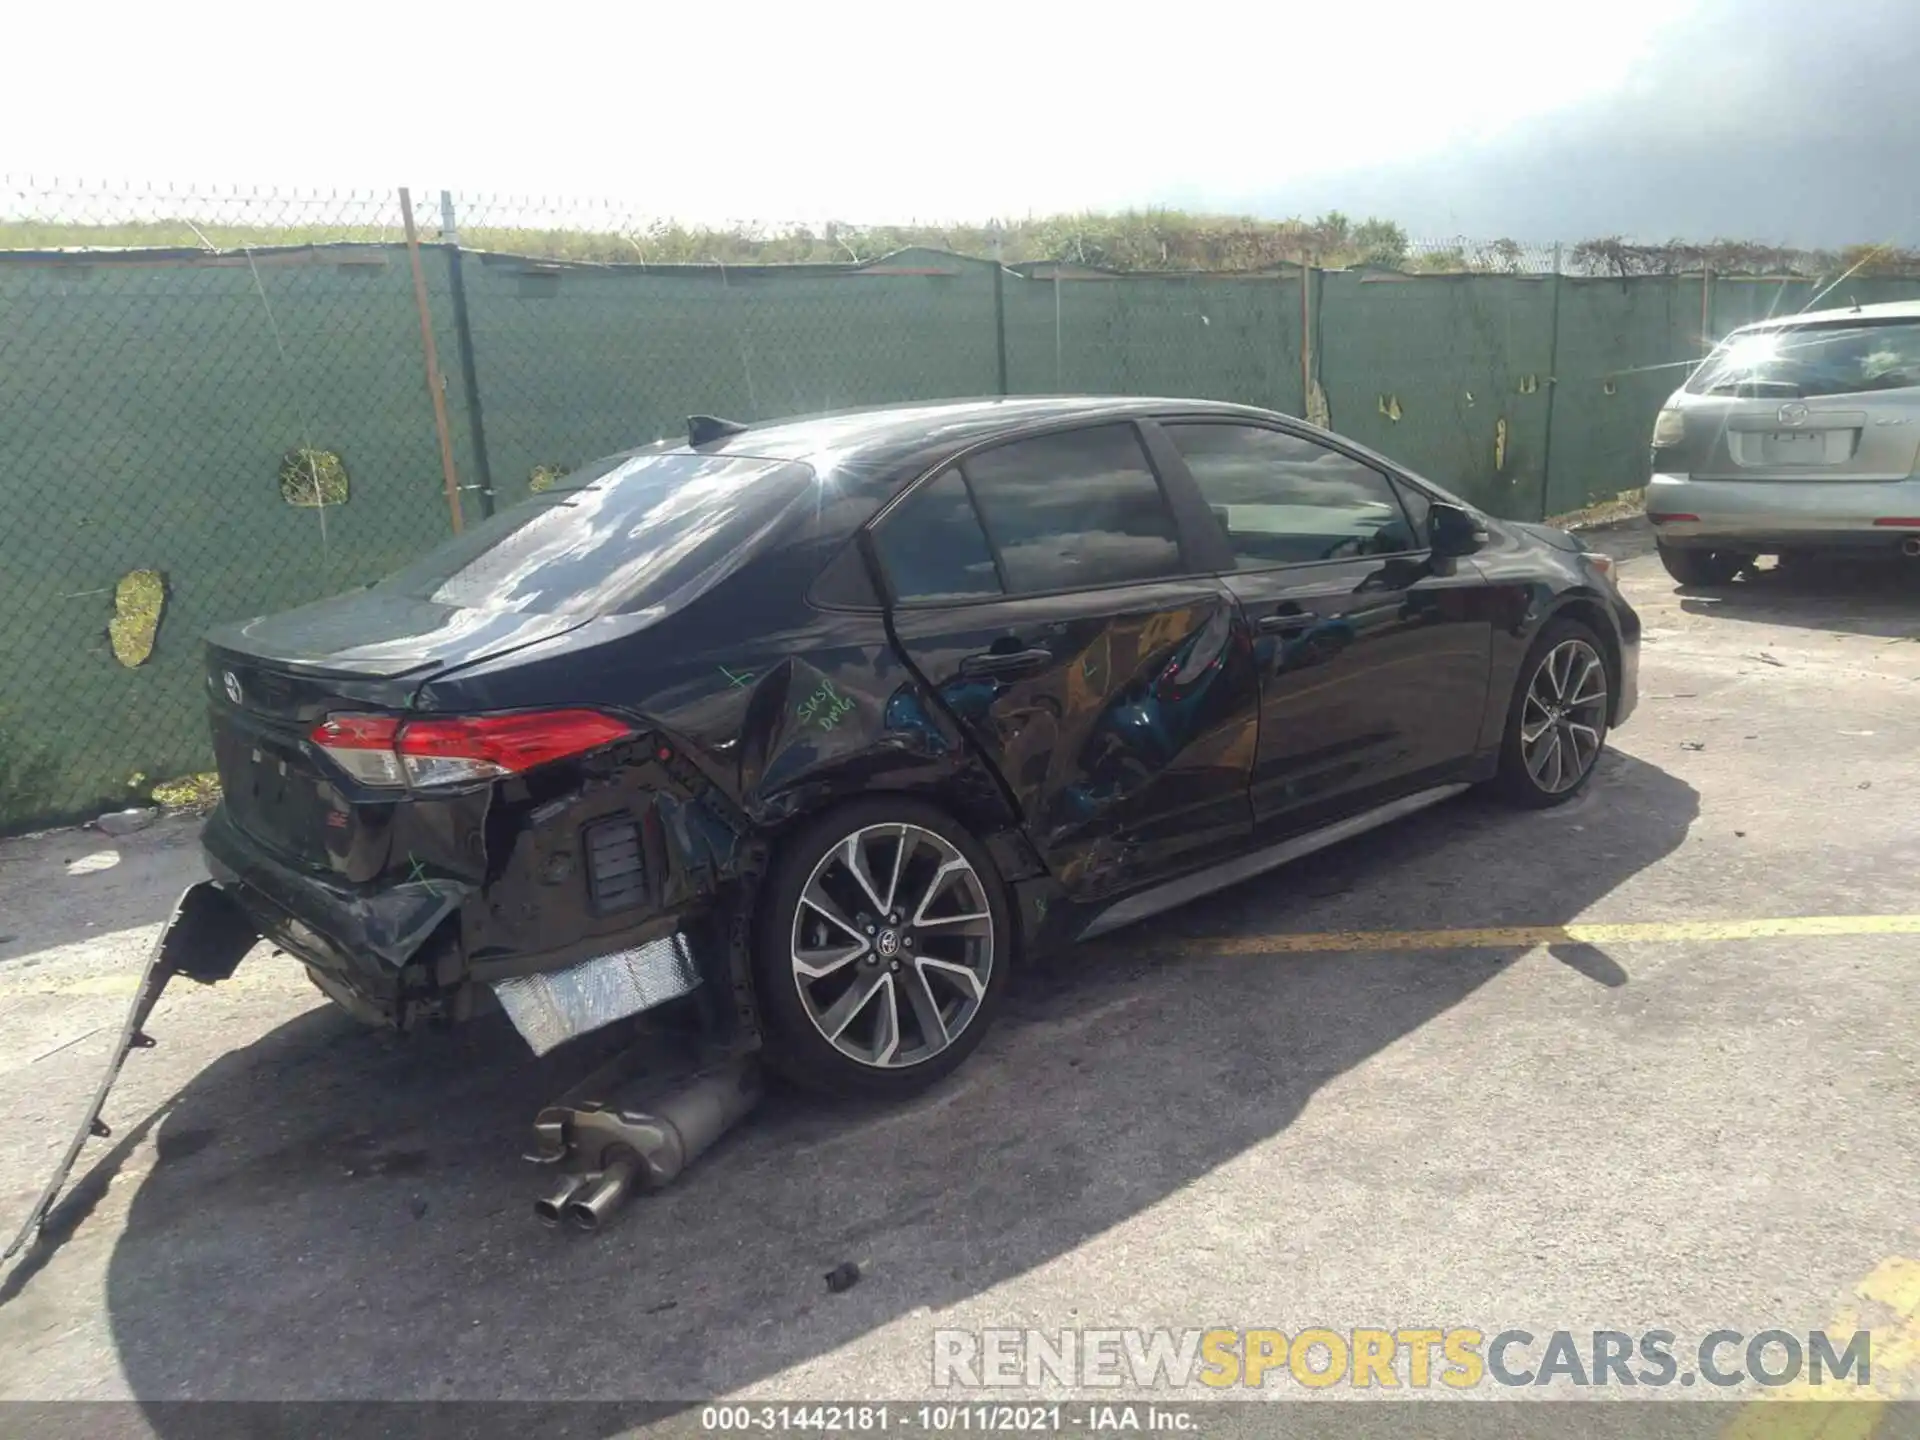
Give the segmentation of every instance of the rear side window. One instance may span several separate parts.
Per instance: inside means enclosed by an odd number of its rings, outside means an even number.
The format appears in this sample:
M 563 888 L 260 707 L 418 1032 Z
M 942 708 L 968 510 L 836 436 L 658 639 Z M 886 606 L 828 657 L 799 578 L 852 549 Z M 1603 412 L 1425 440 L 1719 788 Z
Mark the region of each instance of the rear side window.
M 744 456 L 706 456 L 681 452 L 618 456 L 564 478 L 558 485 L 464 532 L 378 584 L 378 589 L 451 607 L 591 615 L 637 610 L 669 602 L 683 593 L 717 579 L 749 558 L 757 541 L 808 491 L 813 473 L 806 465 Z
M 1156 579 L 1183 573 L 1174 521 L 1136 432 L 1130 425 L 1109 425 L 1015 441 L 967 459 L 963 467 L 1012 593 L 1035 593 Z
M 949 469 L 911 494 L 874 531 L 875 544 L 897 600 L 924 603 L 1002 594 L 1002 587 L 987 540 L 958 470 Z
M 1920 322 L 1902 321 L 1847 325 L 1790 326 L 1729 336 L 1713 353 L 1685 387 L 1691 393 L 1757 398 L 1792 398 L 1868 392 L 1920 386 Z
M 1240 569 L 1409 552 L 1422 547 L 1387 476 L 1360 461 L 1304 437 L 1254 426 L 1188 423 L 1163 426 L 1183 456 L 1206 502 L 1223 525 Z

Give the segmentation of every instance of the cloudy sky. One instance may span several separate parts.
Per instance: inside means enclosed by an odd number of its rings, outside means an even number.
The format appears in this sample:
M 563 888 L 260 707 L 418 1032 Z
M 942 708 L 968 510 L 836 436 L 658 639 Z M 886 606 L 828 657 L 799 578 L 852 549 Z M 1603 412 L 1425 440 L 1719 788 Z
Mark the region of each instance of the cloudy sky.
M 1363 6 L 1205 1 L 1139 11 L 1045 4 L 970 8 L 902 2 L 846 8 L 741 0 L 727 6 L 587 0 L 564 6 L 270 5 L 200 11 L 100 0 L 81 9 L 16 6 L 0 71 L 0 170 L 39 177 L 351 187 L 398 183 L 515 194 L 606 197 L 633 211 L 709 220 L 933 220 L 1172 203 L 1285 215 L 1334 207 L 1396 218 L 1416 234 L 1548 239 L 1620 231 L 1648 238 L 1727 233 L 1775 240 L 1920 239 L 1919 106 L 1920 0 L 1533 0 L 1371 0 Z

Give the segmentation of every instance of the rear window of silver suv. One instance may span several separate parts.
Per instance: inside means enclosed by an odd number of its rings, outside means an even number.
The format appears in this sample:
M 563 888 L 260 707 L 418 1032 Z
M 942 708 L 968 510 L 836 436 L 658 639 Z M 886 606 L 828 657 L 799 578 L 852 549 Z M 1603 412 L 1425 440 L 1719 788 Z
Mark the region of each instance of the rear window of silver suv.
M 1721 343 L 1685 387 L 1688 394 L 1759 398 L 1796 398 L 1880 391 L 1920 386 L 1920 319 L 1849 324 L 1845 323 L 1777 327 L 1736 333 Z

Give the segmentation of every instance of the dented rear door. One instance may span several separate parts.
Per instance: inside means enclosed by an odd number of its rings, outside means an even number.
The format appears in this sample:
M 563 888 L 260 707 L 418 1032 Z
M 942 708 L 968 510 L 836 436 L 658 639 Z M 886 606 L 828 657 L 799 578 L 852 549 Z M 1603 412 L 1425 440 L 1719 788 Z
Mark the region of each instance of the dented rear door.
M 1088 901 L 1200 865 L 1243 847 L 1250 830 L 1249 777 L 1257 743 L 1258 689 L 1250 641 L 1232 593 L 1212 576 L 1186 576 L 1175 527 L 1132 427 L 1112 425 L 1013 442 L 945 471 L 908 496 L 877 524 L 873 540 L 889 585 L 892 630 L 905 658 L 999 772 L 1040 855 L 1071 896 Z

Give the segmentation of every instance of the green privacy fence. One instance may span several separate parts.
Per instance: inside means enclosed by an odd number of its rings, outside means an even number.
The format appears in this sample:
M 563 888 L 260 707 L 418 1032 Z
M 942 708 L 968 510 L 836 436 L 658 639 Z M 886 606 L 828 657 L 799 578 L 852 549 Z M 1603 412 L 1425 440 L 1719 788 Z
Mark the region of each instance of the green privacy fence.
M 447 534 L 449 522 L 419 356 L 420 328 L 404 256 L 362 247 L 326 247 L 246 257 L 158 254 L 48 258 L 0 256 L 0 615 L 0 823 L 15 826 L 145 799 L 147 784 L 208 766 L 197 640 L 213 624 L 300 603 L 374 579 Z M 282 465 L 300 450 L 336 454 L 343 469 L 315 461 L 283 492 Z M 437 324 L 445 321 L 445 259 L 430 256 L 441 280 L 432 302 Z
M 501 504 L 523 498 L 537 467 L 569 468 L 634 443 L 683 433 L 689 413 L 752 419 L 924 397 L 991 394 L 997 387 L 997 346 L 992 267 L 953 256 L 906 254 L 870 267 L 676 268 L 563 266 L 500 256 L 467 257 L 463 267 L 493 485 Z
M 1643 483 L 1652 414 L 1712 333 L 1811 298 L 1811 282 L 1289 270 L 1257 275 L 1117 275 L 1049 264 L 1010 268 L 933 251 L 907 251 L 867 265 L 731 268 L 576 264 L 420 245 L 417 288 L 409 246 L 390 241 L 258 249 L 0 252 L 0 609 L 0 826 L 14 829 L 144 800 L 153 782 L 207 767 L 199 639 L 210 625 L 304 603 L 375 578 L 448 535 L 454 519 L 425 356 L 420 296 L 437 354 L 457 508 L 466 520 L 515 501 L 585 459 L 681 430 L 689 412 L 748 419 L 910 398 L 1065 391 L 1211 396 L 1315 416 L 1503 516 L 1560 514 Z M 1860 302 L 1920 294 L 1914 282 L 1869 281 L 1845 292 Z
M 1436 277 L 1339 273 L 1319 276 L 1321 375 L 1333 427 L 1396 458 L 1499 515 L 1539 518 L 1551 366 L 1552 282 L 1551 278 L 1471 275 Z M 1640 482 L 1628 476 L 1612 486 L 1609 495 Z
M 1008 359 L 1008 389 L 1014 393 L 1109 393 L 1202 397 L 1233 400 L 1299 413 L 1303 410 L 1301 281 L 1298 274 L 1270 275 L 1123 276 L 1045 264 L 1007 273 L 1002 289 Z

